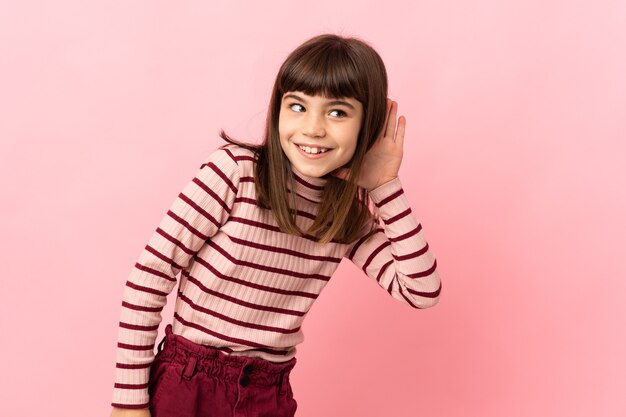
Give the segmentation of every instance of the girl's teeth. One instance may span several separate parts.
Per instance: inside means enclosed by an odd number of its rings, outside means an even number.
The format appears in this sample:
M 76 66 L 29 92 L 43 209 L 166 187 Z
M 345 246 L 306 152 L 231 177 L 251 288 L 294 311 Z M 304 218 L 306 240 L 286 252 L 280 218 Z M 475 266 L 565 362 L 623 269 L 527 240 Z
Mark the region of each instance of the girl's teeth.
M 326 149 L 314 147 L 313 148 L 304 146 L 300 146 L 300 148 L 304 150 L 305 152 L 314 154 L 326 152 L 328 150 Z

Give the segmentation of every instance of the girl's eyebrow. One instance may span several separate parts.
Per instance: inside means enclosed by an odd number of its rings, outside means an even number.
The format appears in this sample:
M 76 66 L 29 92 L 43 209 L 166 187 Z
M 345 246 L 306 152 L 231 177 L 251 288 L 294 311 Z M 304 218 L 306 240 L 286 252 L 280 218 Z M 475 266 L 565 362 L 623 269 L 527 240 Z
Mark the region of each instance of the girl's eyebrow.
M 345 101 L 339 100 L 333 100 L 326 103 L 328 105 L 344 105 L 356 111 L 355 107 L 349 103 Z M 294 94 L 288 94 L 283 97 L 283 99 L 292 98 L 303 102 L 306 103 L 306 100 Z

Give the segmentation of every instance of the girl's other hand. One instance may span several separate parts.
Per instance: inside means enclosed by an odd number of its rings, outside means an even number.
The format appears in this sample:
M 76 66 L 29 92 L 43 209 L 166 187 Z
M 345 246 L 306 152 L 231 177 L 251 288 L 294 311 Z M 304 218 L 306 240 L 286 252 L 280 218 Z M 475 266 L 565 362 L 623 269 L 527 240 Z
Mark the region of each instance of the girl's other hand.
M 151 417 L 150 413 L 149 408 L 137 409 L 128 409 L 113 407 L 110 417 Z
M 357 178 L 357 185 L 369 191 L 396 178 L 400 167 L 403 154 L 403 145 L 406 122 L 406 118 L 402 116 L 396 121 L 398 103 L 387 98 L 387 114 L 381 136 L 377 140 L 367 153 L 365 154 L 359 178 Z M 339 168 L 331 172 L 330 174 L 345 180 L 349 171 L 347 168 Z

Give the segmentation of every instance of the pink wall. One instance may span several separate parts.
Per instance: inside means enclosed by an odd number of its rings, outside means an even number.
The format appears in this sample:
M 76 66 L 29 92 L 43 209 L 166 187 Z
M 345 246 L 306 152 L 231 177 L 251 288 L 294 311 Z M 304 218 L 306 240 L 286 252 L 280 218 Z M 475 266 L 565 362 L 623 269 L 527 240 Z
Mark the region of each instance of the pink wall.
M 285 56 L 303 40 L 326 31 L 362 37 L 376 47 L 387 64 L 391 95 L 408 120 L 401 180 L 437 259 L 444 285 L 440 305 L 418 312 L 394 300 L 346 260 L 308 316 L 292 382 L 300 416 L 626 416 L 625 302 L 626 169 L 626 7 L 624 1 L 570 1 L 376 2 L 372 1 L 254 2 L 91 2 L 69 1 L 51 2 L 4 2 L 0 18 L 0 166 L 3 294 L 0 312 L 2 371 L 0 415 L 108 416 L 112 391 L 117 327 L 124 281 L 155 226 L 207 153 L 221 144 L 216 132 L 222 127 L 240 139 L 259 140 L 274 75 Z M 170 301 L 164 322 L 173 314 Z

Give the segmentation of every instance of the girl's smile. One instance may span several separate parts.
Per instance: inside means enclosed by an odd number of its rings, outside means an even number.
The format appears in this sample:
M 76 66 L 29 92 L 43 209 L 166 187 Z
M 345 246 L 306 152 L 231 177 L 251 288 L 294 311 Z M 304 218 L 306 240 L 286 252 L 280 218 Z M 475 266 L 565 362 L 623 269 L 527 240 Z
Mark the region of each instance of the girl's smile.
M 362 104 L 354 98 L 327 98 L 320 95 L 310 96 L 301 92 L 288 92 L 283 95 L 279 117 L 279 130 L 281 146 L 287 157 L 297 170 L 306 175 L 316 177 L 321 177 L 349 162 L 354 154 L 363 116 Z
M 308 146 L 304 146 L 294 143 L 294 144 L 303 156 L 310 159 L 319 159 L 324 157 L 328 155 L 328 153 L 332 151 L 332 149 L 324 148 L 319 147 L 315 145 Z

